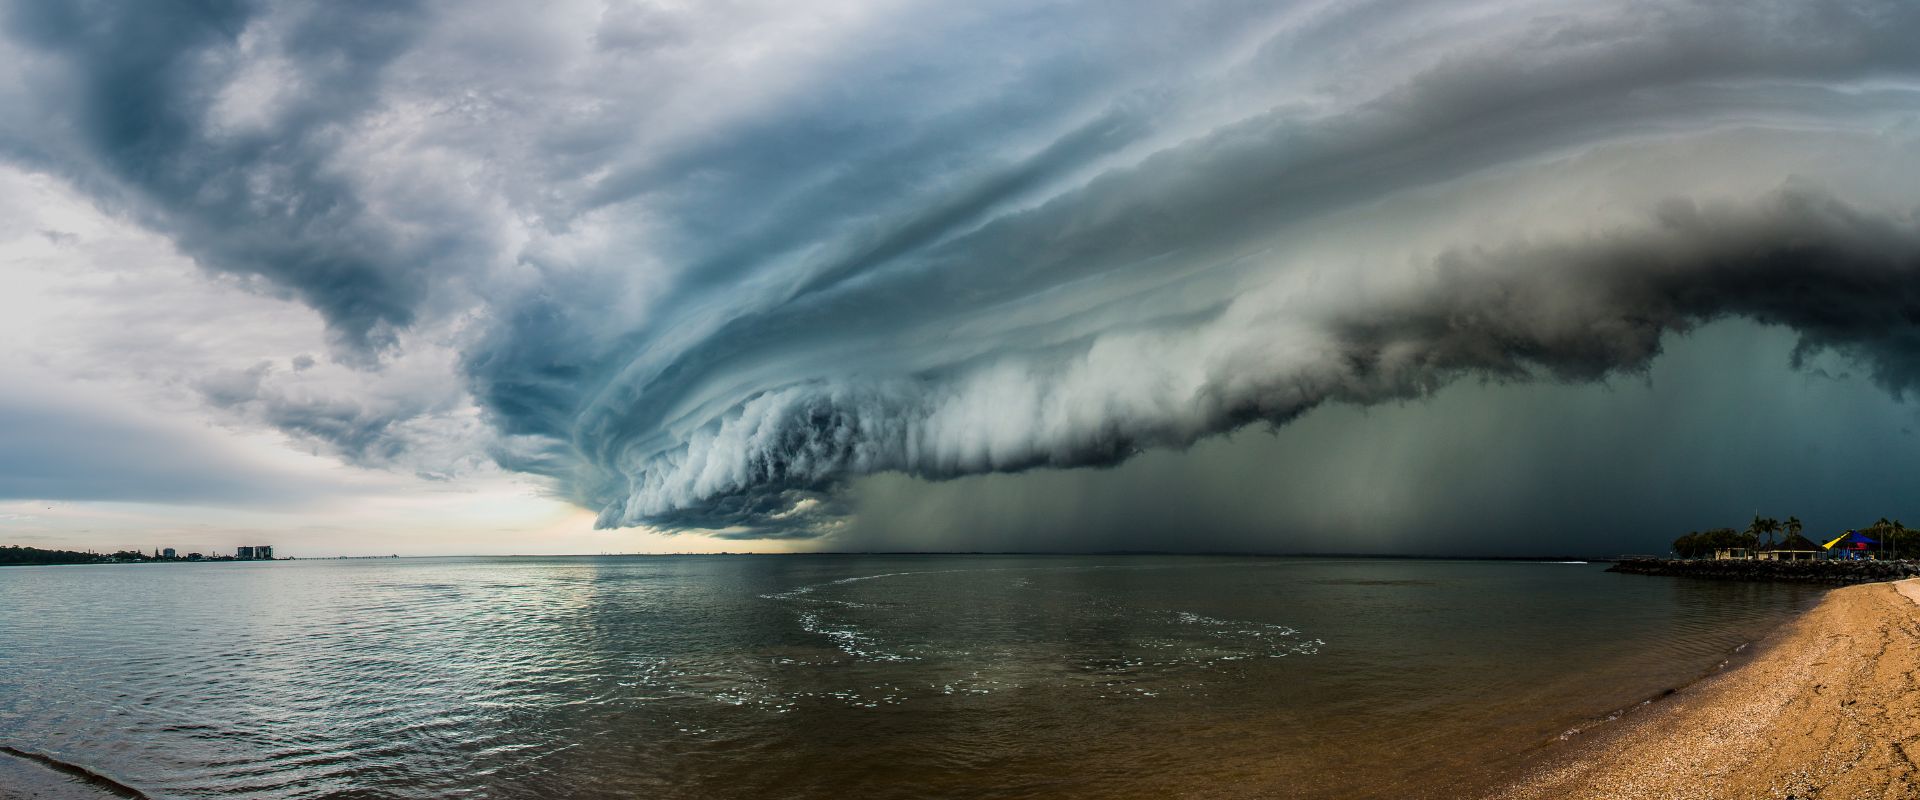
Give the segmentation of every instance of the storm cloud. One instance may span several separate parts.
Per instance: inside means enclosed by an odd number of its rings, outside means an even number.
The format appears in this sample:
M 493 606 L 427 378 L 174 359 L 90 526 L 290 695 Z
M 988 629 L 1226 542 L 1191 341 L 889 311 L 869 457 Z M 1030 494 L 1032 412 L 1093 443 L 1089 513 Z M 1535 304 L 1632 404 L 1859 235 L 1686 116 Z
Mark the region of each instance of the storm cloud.
M 314 12 L 272 3 L 106 5 L 22 2 L 8 8 L 9 120 L 0 124 L 0 153 L 65 180 L 169 238 L 204 267 L 313 306 L 329 326 L 336 363 L 418 384 L 406 343 L 448 348 L 489 432 L 473 446 L 507 468 L 541 474 L 605 525 L 721 529 L 737 536 L 814 536 L 837 529 L 859 477 L 892 472 L 925 479 L 1112 465 L 1255 425 L 1282 426 L 1317 408 L 1423 399 L 1456 380 L 1586 382 L 1647 370 L 1673 337 L 1734 317 L 1795 331 L 1797 360 L 1828 352 L 1861 366 L 1882 390 L 1903 398 L 1920 378 L 1920 6 L 1898 0 L 1771 2 L 1141 4 L 718 4 L 690 10 L 633 3 L 347 5 Z M 344 398 L 275 388 L 271 369 L 238 363 L 196 385 L 206 402 L 335 449 L 357 464 L 400 462 L 427 430 L 474 440 L 454 401 L 427 390 Z

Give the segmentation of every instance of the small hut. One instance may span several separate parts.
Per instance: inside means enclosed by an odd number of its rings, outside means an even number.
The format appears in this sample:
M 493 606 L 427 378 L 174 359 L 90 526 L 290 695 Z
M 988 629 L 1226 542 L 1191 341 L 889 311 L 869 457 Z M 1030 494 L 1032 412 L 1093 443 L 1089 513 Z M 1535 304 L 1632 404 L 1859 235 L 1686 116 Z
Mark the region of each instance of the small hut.
M 1824 552 L 1822 546 L 1800 535 L 1796 534 L 1779 543 L 1765 547 L 1760 551 L 1759 558 L 1763 560 L 1787 561 L 1798 560 L 1812 560 L 1817 558 Z

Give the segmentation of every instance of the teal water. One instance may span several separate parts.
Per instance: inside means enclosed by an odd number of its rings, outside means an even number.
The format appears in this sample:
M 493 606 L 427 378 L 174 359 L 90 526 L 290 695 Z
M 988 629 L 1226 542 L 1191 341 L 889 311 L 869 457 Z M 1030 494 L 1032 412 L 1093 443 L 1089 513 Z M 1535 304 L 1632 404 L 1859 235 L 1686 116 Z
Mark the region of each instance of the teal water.
M 472 558 L 0 568 L 0 742 L 86 765 L 161 798 L 579 798 L 1462 797 L 1496 783 L 1579 727 L 1698 677 L 1817 597 L 1809 588 L 1615 575 L 1577 564 L 1144 556 L 725 556 L 709 557 Z

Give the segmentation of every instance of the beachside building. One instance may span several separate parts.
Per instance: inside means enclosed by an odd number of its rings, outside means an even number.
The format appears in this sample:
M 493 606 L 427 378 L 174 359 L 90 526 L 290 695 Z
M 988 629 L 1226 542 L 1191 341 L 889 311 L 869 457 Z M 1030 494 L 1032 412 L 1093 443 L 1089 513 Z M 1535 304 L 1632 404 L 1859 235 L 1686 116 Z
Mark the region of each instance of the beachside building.
M 1825 552 L 1820 545 L 1797 534 L 1779 543 L 1762 548 L 1759 554 L 1761 560 L 1789 561 L 1798 560 L 1813 560 L 1818 558 Z
M 1715 551 L 1714 560 L 1750 560 L 1754 558 L 1753 552 L 1747 548 L 1722 548 Z
M 273 550 L 272 546 L 254 546 L 254 558 L 264 560 L 271 560 L 273 557 Z
M 251 546 L 239 546 L 236 551 L 236 560 L 251 560 L 255 557 L 254 552 L 255 548 Z
M 169 559 L 176 558 L 177 556 L 175 548 L 170 547 L 162 549 L 162 556 Z

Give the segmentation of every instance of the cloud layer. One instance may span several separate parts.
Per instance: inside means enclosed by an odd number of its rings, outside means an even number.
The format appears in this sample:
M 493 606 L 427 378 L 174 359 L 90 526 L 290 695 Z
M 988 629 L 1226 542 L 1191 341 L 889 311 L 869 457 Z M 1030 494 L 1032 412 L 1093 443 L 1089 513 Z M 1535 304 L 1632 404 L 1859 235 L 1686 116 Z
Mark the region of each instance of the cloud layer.
M 697 9 L 583 1 L 539 9 L 379 3 L 309 12 L 288 4 L 11 4 L 5 55 L 18 77 L 1 84 L 0 152 L 167 236 L 203 266 L 312 305 L 329 325 L 335 360 L 400 388 L 366 390 L 351 404 L 274 383 L 301 373 L 238 363 L 199 382 L 205 400 L 375 464 L 405 461 L 402 451 L 461 435 L 460 402 L 422 387 L 409 341 L 446 349 L 491 430 L 483 449 L 503 466 L 544 475 L 606 525 L 717 528 L 748 536 L 817 535 L 836 524 L 850 479 L 888 471 L 935 479 L 1046 467 L 1106 466 L 1257 423 L 1283 424 L 1320 405 L 1420 398 L 1463 376 L 1583 381 L 1646 368 L 1670 336 L 1728 316 L 1793 328 L 1805 353 L 1831 349 L 1865 364 L 1881 387 L 1907 393 L 1920 366 L 1920 7 L 1899 1 L 1694 2 L 1048 4 L 704 4 Z

